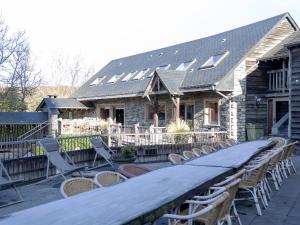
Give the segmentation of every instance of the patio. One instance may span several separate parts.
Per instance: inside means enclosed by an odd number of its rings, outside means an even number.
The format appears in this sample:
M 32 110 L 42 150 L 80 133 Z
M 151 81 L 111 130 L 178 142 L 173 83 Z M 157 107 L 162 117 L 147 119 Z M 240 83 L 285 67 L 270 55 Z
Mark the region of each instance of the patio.
M 295 165 L 297 169 L 297 173 L 287 178 L 278 192 L 274 190 L 271 194 L 272 199 L 267 210 L 263 210 L 263 216 L 257 216 L 255 206 L 244 202 L 239 202 L 237 206 L 241 219 L 244 225 L 264 225 L 268 224 L 277 225 L 298 225 L 300 220 L 300 214 L 299 216 L 300 206 L 300 156 L 296 155 L 294 158 Z M 62 178 L 58 177 L 50 181 L 38 184 L 33 184 L 21 187 L 21 191 L 25 197 L 25 202 L 0 209 L 0 216 L 4 216 L 8 214 L 56 200 L 63 198 L 59 190 Z M 155 169 L 171 166 L 167 161 L 162 163 L 149 163 L 144 165 L 150 168 Z M 0 192 L 0 196 L 7 196 L 4 198 L 9 198 L 10 192 L 11 191 L 8 190 Z M 163 220 L 158 223 L 161 225 L 167 224 Z

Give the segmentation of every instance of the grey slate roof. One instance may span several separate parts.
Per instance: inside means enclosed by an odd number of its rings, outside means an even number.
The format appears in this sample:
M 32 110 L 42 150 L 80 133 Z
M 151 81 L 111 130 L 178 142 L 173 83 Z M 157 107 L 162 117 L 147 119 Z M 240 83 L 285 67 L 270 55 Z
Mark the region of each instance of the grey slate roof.
M 39 110 L 45 107 L 51 109 L 51 108 L 54 109 L 88 109 L 95 108 L 91 105 L 86 105 L 76 99 L 72 98 L 44 98 L 40 104 L 37 109 Z
M 44 122 L 48 120 L 48 113 L 46 112 L 0 112 L 0 124 L 39 124 Z
M 188 71 L 181 85 L 181 91 L 187 91 L 192 88 L 206 88 L 211 86 L 218 82 L 232 70 L 239 62 L 273 27 L 283 19 L 290 16 L 288 14 L 283 14 L 258 22 L 235 29 L 211 36 L 188 42 L 139 54 L 117 59 L 110 62 L 83 85 L 71 96 L 79 99 L 108 98 L 115 96 L 136 95 L 142 95 L 144 92 L 150 80 L 147 75 L 154 70 L 159 66 L 168 64 L 172 65 L 167 69 L 174 70 L 183 62 L 194 59 L 198 60 L 192 66 L 193 71 Z M 150 68 L 149 73 L 144 76 L 144 79 L 138 80 L 131 79 L 125 82 L 120 79 L 115 84 L 107 84 L 107 81 L 116 74 L 128 73 L 133 71 L 146 69 L 144 68 Z M 214 68 L 199 70 L 200 66 L 207 61 L 210 56 L 222 53 L 229 50 L 229 54 Z M 100 78 L 106 76 L 101 85 L 89 86 L 98 76 Z
M 266 60 L 282 58 L 287 58 L 288 56 L 288 51 L 287 46 L 298 41 L 300 41 L 300 31 L 297 31 L 292 34 L 287 38 L 279 44 L 272 49 L 266 54 L 263 56 L 261 60 Z

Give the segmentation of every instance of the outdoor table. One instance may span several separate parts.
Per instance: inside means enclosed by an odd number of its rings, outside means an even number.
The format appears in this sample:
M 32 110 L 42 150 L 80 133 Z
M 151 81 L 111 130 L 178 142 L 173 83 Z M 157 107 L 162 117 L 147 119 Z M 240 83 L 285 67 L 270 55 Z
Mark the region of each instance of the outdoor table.
M 184 164 L 189 165 L 200 166 L 221 167 L 238 169 L 241 167 L 259 153 L 271 147 L 273 142 L 269 140 L 259 140 L 255 141 L 246 142 L 229 147 L 208 155 L 194 159 Z
M 153 171 L 146 174 L 129 179 L 122 183 L 109 187 L 97 189 L 68 198 L 52 202 L 14 213 L 5 217 L 0 220 L 0 225 L 64 225 L 68 224 L 77 225 L 97 225 L 142 224 L 153 221 L 174 207 L 195 195 L 207 190 L 211 185 L 219 181 L 226 176 L 233 174 L 234 170 L 243 165 L 260 152 L 267 148 L 270 148 L 271 141 L 254 141 L 233 146 L 209 155 L 190 161 L 183 165 L 173 166 Z
M 96 189 L 92 191 L 42 205 L 15 213 L 0 221 L 0 225 L 68 225 L 112 225 L 132 223 L 137 224 L 143 224 L 161 216 L 169 209 L 173 209 L 176 205 L 193 196 L 206 190 L 210 186 L 228 173 L 231 170 L 227 168 L 217 168 L 182 165 L 177 166 L 173 166 L 153 171 L 146 174 L 129 179 L 126 181 L 110 187 Z

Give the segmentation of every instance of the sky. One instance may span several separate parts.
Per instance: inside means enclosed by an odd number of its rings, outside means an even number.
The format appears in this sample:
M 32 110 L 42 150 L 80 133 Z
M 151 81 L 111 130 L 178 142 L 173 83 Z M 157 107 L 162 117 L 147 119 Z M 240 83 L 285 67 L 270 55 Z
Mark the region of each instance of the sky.
M 0 0 L 0 14 L 12 30 L 24 30 L 30 43 L 36 66 L 48 84 L 53 84 L 53 60 L 60 55 L 71 57 L 81 56 L 85 66 L 94 68 L 95 72 L 99 70 L 111 60 L 122 57 L 208 36 L 274 16 L 288 11 L 296 22 L 300 24 L 300 5 L 299 0 L 223 0 L 212 0 L 208 1 L 196 0 L 25 0 Z M 56 76 L 63 76 L 61 73 Z

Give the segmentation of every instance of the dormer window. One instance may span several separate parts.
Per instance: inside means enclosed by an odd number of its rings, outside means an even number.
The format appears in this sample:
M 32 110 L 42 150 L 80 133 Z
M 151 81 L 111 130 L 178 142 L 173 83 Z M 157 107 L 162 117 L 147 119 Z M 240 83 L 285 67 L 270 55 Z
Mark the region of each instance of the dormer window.
M 126 75 L 122 80 L 122 81 L 126 81 L 130 80 L 133 76 L 137 74 L 138 71 L 133 71 L 135 72 L 131 72 Z
M 195 62 L 196 62 L 196 59 L 192 60 L 186 61 L 180 64 L 176 69 L 178 71 L 185 71 L 190 68 L 191 65 Z
M 102 76 L 104 77 L 97 78 L 93 80 L 90 84 L 90 86 L 100 85 L 102 81 L 106 78 L 106 76 Z
M 226 52 L 221 54 L 217 54 L 210 57 L 199 69 L 203 69 L 216 67 L 229 53 L 228 51 Z
M 125 74 L 123 72 L 122 74 L 116 75 L 115 75 L 106 82 L 109 83 L 114 83 L 118 81 L 121 77 L 121 76 Z
M 148 68 L 149 69 L 145 69 L 141 71 L 132 79 L 137 80 L 138 80 L 142 78 L 150 69 Z

